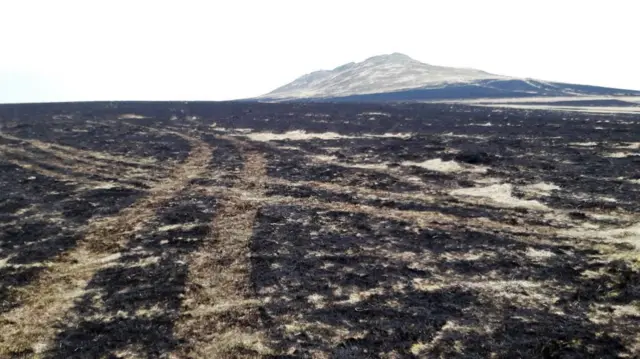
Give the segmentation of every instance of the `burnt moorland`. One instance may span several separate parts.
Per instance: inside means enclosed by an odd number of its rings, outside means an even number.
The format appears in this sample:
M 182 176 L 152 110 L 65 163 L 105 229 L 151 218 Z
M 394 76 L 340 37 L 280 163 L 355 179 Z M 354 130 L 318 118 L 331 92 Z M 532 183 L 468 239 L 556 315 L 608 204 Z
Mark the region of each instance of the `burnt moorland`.
M 446 104 L 218 103 L 196 102 L 98 102 L 82 103 L 0 105 L 0 358 L 276 358 L 409 358 L 413 357 L 516 358 L 637 358 L 640 353 L 640 118 L 636 115 L 505 109 Z

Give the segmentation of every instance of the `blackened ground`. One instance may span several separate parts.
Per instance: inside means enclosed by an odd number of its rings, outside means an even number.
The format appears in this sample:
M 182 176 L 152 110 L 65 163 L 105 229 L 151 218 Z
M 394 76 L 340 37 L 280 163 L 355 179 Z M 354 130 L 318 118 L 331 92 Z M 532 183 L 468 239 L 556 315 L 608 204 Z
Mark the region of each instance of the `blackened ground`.
M 178 352 L 206 352 L 206 347 L 180 351 L 190 339 L 176 336 L 178 318 L 194 319 L 181 312 L 193 252 L 200 251 L 223 200 L 242 219 L 242 211 L 251 212 L 249 253 L 238 260 L 246 262 L 251 282 L 238 287 L 254 289 L 236 296 L 257 307 L 261 317 L 250 325 L 264 340 L 218 331 L 217 323 L 205 323 L 230 352 L 245 357 L 483 357 L 612 358 L 637 355 L 640 326 L 640 274 L 637 245 L 640 204 L 640 118 L 632 115 L 603 115 L 479 107 L 445 104 L 218 103 L 196 102 L 146 103 L 145 102 L 0 105 L 0 329 L 14 325 L 2 316 L 25 308 L 20 294 L 32 288 L 43 270 L 79 245 L 91 223 L 114 216 L 146 197 L 200 147 L 209 159 L 201 172 L 183 174 L 188 185 L 156 208 L 149 220 L 130 230 L 123 247 L 109 254 L 110 262 L 97 270 L 70 309 L 57 320 L 43 357 L 167 357 Z M 0 355 L 35 355 L 40 343 L 16 349 L 0 340 Z M 210 309 L 222 317 L 235 315 L 223 297 Z M 256 178 L 242 178 L 244 168 L 250 158 Z
M 115 351 L 135 348 L 137 354 L 147 357 L 159 357 L 164 352 L 174 349 L 179 343 L 173 335 L 173 323 L 179 314 L 181 295 L 184 291 L 188 268 L 184 260 L 187 254 L 197 249 L 209 231 L 209 222 L 212 217 L 216 202 L 214 198 L 204 197 L 200 194 L 188 191 L 179 195 L 158 211 L 157 220 L 144 231 L 131 239 L 115 265 L 97 272 L 86 288 L 89 293 L 83 296 L 68 315 L 68 325 L 62 327 L 50 358 L 78 358 L 106 356 Z
M 615 357 L 624 347 L 618 340 L 607 335 L 610 324 L 593 324 L 587 316 L 589 306 L 602 300 L 628 269 L 589 264 L 590 252 L 574 253 L 555 246 L 537 245 L 534 250 L 554 252 L 557 257 L 542 263 L 525 256 L 528 246 L 503 233 L 493 234 L 478 232 L 461 226 L 444 230 L 416 230 L 408 223 L 375 219 L 366 215 L 344 212 L 304 210 L 293 206 L 263 207 L 256 224 L 252 246 L 253 279 L 257 293 L 270 298 L 264 308 L 264 320 L 272 325 L 271 333 L 284 348 L 294 348 L 293 357 L 303 356 L 310 350 L 318 350 L 336 356 L 368 357 L 372 354 L 395 353 L 402 357 L 412 357 L 411 347 L 416 343 L 436 342 L 422 355 L 439 356 L 485 357 L 493 353 L 501 357 Z M 477 281 L 489 275 L 507 280 L 545 281 L 553 278 L 563 315 L 555 314 L 541 308 L 530 308 L 509 299 L 504 292 L 488 299 L 486 292 L 458 284 Z M 483 325 L 500 323 L 497 330 L 485 333 L 475 330 L 438 342 L 436 335 L 449 323 Z M 613 279 L 590 283 L 581 278 L 582 271 L 601 269 L 613 272 Z M 326 342 L 318 342 L 326 328 L 344 328 L 344 334 Z M 427 290 L 419 285 L 423 280 L 439 283 L 444 274 L 456 280 Z M 463 253 L 492 253 L 481 260 L 453 259 Z M 594 289 L 597 284 L 603 289 L 590 292 L 591 297 L 581 297 L 585 287 Z M 611 298 L 607 302 L 628 302 L 634 300 L 628 296 L 624 299 Z M 627 279 L 622 286 L 630 286 L 634 279 Z M 522 296 L 534 295 L 525 291 Z

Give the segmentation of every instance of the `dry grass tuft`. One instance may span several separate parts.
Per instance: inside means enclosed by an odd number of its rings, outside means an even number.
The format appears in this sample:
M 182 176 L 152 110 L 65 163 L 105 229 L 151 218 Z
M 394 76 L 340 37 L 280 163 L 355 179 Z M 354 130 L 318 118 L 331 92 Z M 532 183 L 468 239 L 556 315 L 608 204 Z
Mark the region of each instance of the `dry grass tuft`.
M 524 200 L 513 197 L 512 192 L 513 186 L 510 184 L 497 184 L 484 187 L 463 188 L 451 191 L 451 195 L 469 198 L 484 198 L 488 199 L 489 203 L 500 206 L 509 208 L 513 208 L 513 207 L 544 211 L 548 211 L 549 209 L 546 205 L 536 200 Z
M 406 161 L 401 164 L 408 166 L 415 166 L 424 168 L 432 171 L 444 173 L 458 173 L 463 172 L 480 173 L 482 174 L 488 172 L 488 167 L 483 166 L 471 165 L 463 165 L 453 160 L 449 161 L 443 161 L 439 158 L 418 162 Z

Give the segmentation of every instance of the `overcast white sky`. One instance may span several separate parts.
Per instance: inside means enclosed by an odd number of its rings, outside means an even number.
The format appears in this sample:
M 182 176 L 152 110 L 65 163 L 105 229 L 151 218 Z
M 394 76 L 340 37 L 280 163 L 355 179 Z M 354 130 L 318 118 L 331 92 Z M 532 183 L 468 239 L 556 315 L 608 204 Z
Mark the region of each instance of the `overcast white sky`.
M 351 0 L 293 1 L 278 0 L 172 1 L 115 0 L 106 1 L 36 0 L 0 0 L 0 102 L 107 100 L 225 100 L 260 95 L 311 71 L 330 68 L 383 53 L 401 52 L 426 63 L 449 66 L 471 67 L 500 74 L 640 90 L 640 30 L 638 26 L 640 1 L 634 0 L 538 0 L 534 1 L 494 0 L 428 0 L 359 1 Z

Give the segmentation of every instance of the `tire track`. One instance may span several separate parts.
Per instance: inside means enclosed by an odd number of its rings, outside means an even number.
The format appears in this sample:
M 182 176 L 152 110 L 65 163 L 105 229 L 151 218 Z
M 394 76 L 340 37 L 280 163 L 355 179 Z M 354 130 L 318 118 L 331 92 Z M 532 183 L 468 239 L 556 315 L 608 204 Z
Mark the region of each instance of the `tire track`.
M 271 353 L 259 326 L 259 302 L 253 295 L 250 280 L 249 246 L 255 220 L 259 207 L 259 201 L 263 194 L 266 181 L 266 161 L 263 155 L 256 150 L 248 149 L 244 143 L 231 139 L 244 153 L 245 163 L 240 178 L 234 187 L 241 192 L 234 191 L 227 195 L 212 221 L 210 237 L 198 252 L 194 253 L 189 260 L 189 277 L 182 310 L 182 314 L 176 325 L 176 336 L 182 338 L 187 344 L 174 353 L 174 357 L 186 358 L 235 357 L 257 357 Z M 250 193 L 255 195 L 255 200 L 241 194 Z
M 110 154 L 103 152 L 84 150 L 68 146 L 32 139 L 27 139 L 14 136 L 0 132 L 0 138 L 27 143 L 35 148 L 52 154 L 61 158 L 68 158 L 80 162 L 96 164 L 102 166 L 110 167 L 115 165 L 138 166 L 143 166 L 149 168 L 160 170 L 161 166 L 151 160 L 138 159 L 129 157 Z
M 228 188 L 218 186 L 204 188 L 205 192 L 219 196 L 232 196 L 265 205 L 292 205 L 304 208 L 314 208 L 318 210 L 359 213 L 366 214 L 383 220 L 389 218 L 412 222 L 420 227 L 449 226 L 458 226 L 463 223 L 471 228 L 487 228 L 505 231 L 512 233 L 519 233 L 523 231 L 523 227 L 509 224 L 482 217 L 474 218 L 463 217 L 451 214 L 444 214 L 437 210 L 415 210 L 387 208 L 370 205 L 336 201 L 330 202 L 315 198 L 300 198 L 288 196 L 270 195 L 248 191 L 240 188 Z M 291 186 L 307 185 L 314 188 L 331 190 L 336 193 L 344 193 L 368 195 L 371 191 L 360 188 L 343 186 L 310 181 L 293 182 L 280 179 L 266 178 L 264 183 Z M 378 197 L 382 199 L 401 200 L 416 200 L 422 203 L 438 203 L 438 197 L 425 194 L 423 198 L 418 194 L 391 194 L 391 195 Z M 525 229 L 528 233 L 539 235 L 550 235 L 556 233 L 556 229 L 545 225 L 528 224 Z M 447 197 L 441 197 L 439 201 L 446 201 Z M 424 198 L 424 202 L 420 201 Z
M 212 148 L 199 139 L 179 134 L 190 141 L 192 148 L 186 161 L 173 170 L 169 178 L 150 190 L 147 196 L 113 216 L 99 219 L 89 224 L 84 237 L 74 249 L 64 254 L 52 263 L 48 267 L 32 285 L 19 289 L 17 295 L 22 305 L 4 314 L 0 318 L 3 334 L 0 338 L 0 356 L 45 351 L 58 330 L 56 324 L 73 305 L 75 299 L 84 294 L 86 285 L 97 271 L 114 264 L 120 256 L 120 250 L 133 235 L 143 229 L 153 217 L 160 206 L 188 186 L 192 179 L 202 175 L 211 157 Z
M 39 160 L 28 151 L 22 149 L 6 148 L 0 144 L 0 155 L 7 161 L 22 168 L 34 171 L 44 176 L 71 183 L 83 185 L 90 188 L 110 185 L 124 188 L 135 189 L 140 188 L 125 182 L 128 180 L 138 181 L 147 184 L 153 184 L 153 180 L 148 180 L 147 176 L 141 179 L 137 176 L 129 176 L 118 181 L 109 179 L 110 175 L 117 174 L 117 172 L 125 172 L 126 169 L 108 172 L 105 170 L 100 170 L 92 166 L 74 164 L 72 165 L 66 164 L 54 157 L 48 158 L 45 164 L 43 160 Z M 102 177 L 102 179 L 90 179 L 91 176 L 95 176 Z M 62 173 L 70 170 L 72 174 Z M 58 171 L 49 168 L 55 167 Z
M 45 176 L 67 182 L 80 184 L 90 187 L 97 187 L 116 184 L 120 187 L 133 189 L 137 189 L 140 187 L 128 182 L 135 181 L 153 187 L 162 178 L 166 177 L 168 173 L 158 165 L 140 160 L 98 152 L 78 149 L 53 143 L 43 142 L 38 140 L 21 138 L 0 132 L 0 139 L 15 142 L 11 145 L 0 143 L 0 154 L 8 161 L 18 166 L 35 171 Z M 63 173 L 71 170 L 72 174 Z M 114 178 L 122 178 L 118 182 Z M 99 179 L 91 179 L 92 176 Z

